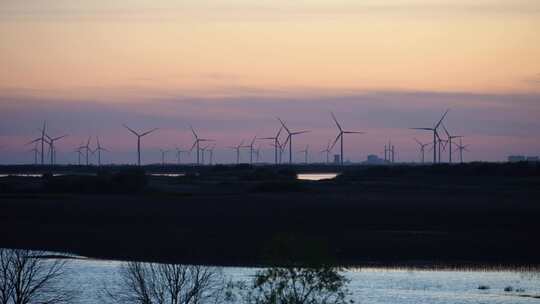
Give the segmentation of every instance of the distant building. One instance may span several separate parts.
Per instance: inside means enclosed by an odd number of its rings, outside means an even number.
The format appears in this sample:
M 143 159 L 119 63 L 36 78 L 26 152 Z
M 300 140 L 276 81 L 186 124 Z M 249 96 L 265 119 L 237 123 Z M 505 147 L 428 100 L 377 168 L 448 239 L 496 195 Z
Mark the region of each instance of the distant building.
M 383 164 L 384 162 L 384 160 L 380 158 L 376 155 L 368 155 L 367 157 L 366 164 Z
M 334 157 L 334 164 L 340 164 L 340 156 L 339 154 L 335 154 Z
M 539 162 L 540 160 L 538 156 L 530 156 L 525 159 L 529 162 Z
M 525 161 L 528 159 L 524 156 L 520 155 L 510 155 L 512 156 L 508 156 L 508 162 L 518 162 Z

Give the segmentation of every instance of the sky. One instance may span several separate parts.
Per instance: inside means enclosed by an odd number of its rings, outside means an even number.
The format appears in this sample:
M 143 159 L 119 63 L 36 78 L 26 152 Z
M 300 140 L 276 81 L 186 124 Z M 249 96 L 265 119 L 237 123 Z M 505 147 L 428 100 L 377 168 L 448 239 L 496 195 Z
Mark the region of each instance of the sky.
M 122 127 L 122 122 L 137 130 L 161 128 L 143 140 L 143 163 L 160 162 L 159 149 L 190 148 L 192 141 L 190 124 L 204 137 L 216 139 L 216 162 L 233 162 L 236 153 L 228 147 L 258 136 L 272 136 L 280 126 L 276 117 L 281 117 L 293 130 L 311 130 L 295 139 L 295 151 L 311 145 L 311 161 L 322 161 L 324 156 L 319 152 L 337 133 L 329 112 L 334 112 L 346 129 L 367 132 L 345 137 L 345 159 L 362 162 L 368 154 L 382 154 L 385 142 L 393 141 L 399 161 L 418 161 L 419 153 L 413 138 L 426 142 L 431 138 L 429 132 L 413 131 L 411 127 L 431 127 L 446 109 L 451 108 L 445 124 L 451 133 L 463 136 L 471 151 L 465 154 L 465 160 L 501 161 L 511 154 L 540 155 L 540 2 L 536 0 L 363 0 L 260 1 L 240 0 L 219 1 L 203 0 L 102 0 L 88 1 L 66 0 L 0 1 L 0 163 L 27 163 L 33 161 L 31 146 L 24 144 L 38 136 L 38 129 L 46 119 L 51 135 L 70 134 L 58 143 L 58 162 L 74 163 L 78 157 L 72 150 L 91 136 L 94 147 L 96 135 L 110 152 L 103 155 L 104 162 L 131 163 L 135 161 L 136 138 Z M 264 161 L 271 161 L 273 155 L 267 141 L 258 141 Z M 299 162 L 303 155 L 294 153 Z M 246 151 L 241 159 L 248 160 Z

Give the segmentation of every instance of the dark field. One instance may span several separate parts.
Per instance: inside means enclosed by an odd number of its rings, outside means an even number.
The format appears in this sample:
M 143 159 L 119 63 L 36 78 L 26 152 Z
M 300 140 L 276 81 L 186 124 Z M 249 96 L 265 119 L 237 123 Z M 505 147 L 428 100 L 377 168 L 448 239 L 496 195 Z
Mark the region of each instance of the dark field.
M 19 247 L 60 251 L 101 258 L 150 260 L 228 265 L 265 265 L 295 261 L 306 263 L 323 260 L 342 265 L 412 265 L 417 266 L 540 265 L 540 170 L 537 164 L 470 164 L 450 166 L 349 167 L 337 180 L 314 182 L 294 180 L 294 173 L 301 171 L 321 171 L 321 167 L 252 168 L 248 166 L 203 168 L 171 167 L 167 171 L 191 171 L 186 177 L 147 177 L 127 168 L 108 168 L 97 176 L 69 176 L 40 178 L 0 177 L 0 247 Z M 31 171 L 36 168 L 0 167 L 0 172 Z M 72 173 L 90 172 L 96 168 L 62 167 Z

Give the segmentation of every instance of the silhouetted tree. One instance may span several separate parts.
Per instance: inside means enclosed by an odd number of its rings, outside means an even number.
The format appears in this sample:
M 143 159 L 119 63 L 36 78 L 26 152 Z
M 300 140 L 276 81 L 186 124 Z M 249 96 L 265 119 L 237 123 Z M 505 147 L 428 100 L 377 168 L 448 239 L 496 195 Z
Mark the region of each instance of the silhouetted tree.
M 66 303 L 73 299 L 74 292 L 66 289 L 62 284 L 62 279 L 64 272 L 66 261 L 58 259 L 46 259 L 42 257 L 46 254 L 40 251 L 5 249 L 0 249 L 0 304 L 21 304 L 44 303 L 49 304 Z
M 106 299 L 115 303 L 163 304 L 167 303 L 174 304 L 189 304 L 218 303 L 225 285 L 221 271 L 217 268 L 192 265 L 162 264 L 153 263 L 127 262 L 120 267 L 120 280 L 113 290 L 106 288 L 104 294 Z
M 339 274 L 338 269 L 326 266 L 302 268 L 296 267 L 280 267 L 270 268 L 257 272 L 250 286 L 242 282 L 230 285 L 227 294 L 227 300 L 234 303 L 243 302 L 247 304 L 338 304 L 353 303 L 353 301 L 347 299 L 349 292 L 345 285 L 349 282 L 343 275 Z

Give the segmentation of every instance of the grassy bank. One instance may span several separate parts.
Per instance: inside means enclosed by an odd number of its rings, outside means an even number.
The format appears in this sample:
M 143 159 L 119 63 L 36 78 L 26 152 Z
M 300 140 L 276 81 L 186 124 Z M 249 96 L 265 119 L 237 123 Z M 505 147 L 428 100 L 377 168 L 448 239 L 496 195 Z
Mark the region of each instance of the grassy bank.
M 266 265 L 292 261 L 307 262 L 314 259 L 345 265 L 453 265 L 540 265 L 540 245 L 534 236 L 540 229 L 540 176 L 537 165 L 472 164 L 459 166 L 410 166 L 349 168 L 335 180 L 316 182 L 294 180 L 294 174 L 299 168 L 243 167 L 224 167 L 206 168 L 183 177 L 146 177 L 142 181 L 121 170 L 83 179 L 72 176 L 37 178 L 3 178 L 0 182 L 0 223 L 0 246 L 55 250 L 102 258 L 150 260 L 231 265 Z M 111 190 L 123 173 L 122 191 Z M 81 189 L 81 184 L 94 186 Z

